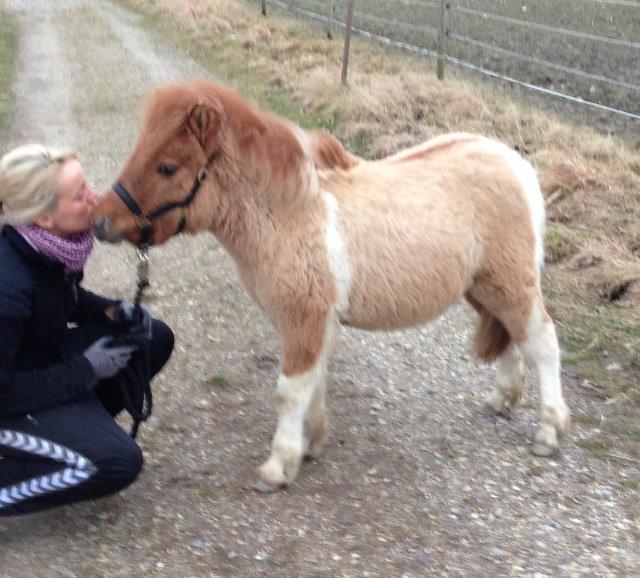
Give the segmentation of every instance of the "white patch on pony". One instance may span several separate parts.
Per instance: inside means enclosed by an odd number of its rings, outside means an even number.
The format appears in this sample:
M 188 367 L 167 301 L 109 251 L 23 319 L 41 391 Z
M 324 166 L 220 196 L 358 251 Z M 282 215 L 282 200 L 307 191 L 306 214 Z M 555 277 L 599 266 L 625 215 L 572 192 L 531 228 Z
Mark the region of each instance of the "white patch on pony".
M 326 355 L 323 354 L 314 367 L 305 373 L 290 377 L 283 374 L 279 376 L 277 386 L 278 397 L 283 400 L 287 408 L 280 418 L 277 435 L 274 439 L 274 451 L 281 437 L 287 442 L 283 445 L 297 447 L 302 453 L 305 449 L 303 439 L 303 424 L 315 390 L 326 378 Z
M 304 430 L 304 422 L 316 389 L 323 386 L 326 379 L 327 361 L 337 324 L 334 316 L 330 315 L 326 322 L 323 346 L 314 366 L 308 371 L 291 377 L 281 374 L 278 380 L 277 390 L 281 408 L 276 431 L 273 438 L 272 451 L 268 461 L 263 464 L 259 470 L 261 480 L 269 489 L 292 482 L 296 475 L 299 464 L 308 447 L 309 440 L 305 439 Z
M 544 263 L 544 245 L 545 223 L 546 219 L 544 198 L 541 191 L 536 170 L 530 163 L 518 155 L 515 151 L 511 151 L 514 157 L 518 159 L 516 167 L 516 171 L 521 181 L 527 202 L 529 207 L 536 244 L 535 249 L 535 257 L 538 268 L 541 269 Z
M 549 455 L 557 446 L 557 435 L 566 435 L 570 421 L 569 411 L 563 399 L 560 372 L 560 352 L 554 326 L 550 320 L 544 318 L 542 302 L 538 300 L 533 308 L 527 331 L 526 337 L 520 345 L 527 361 L 533 365 L 537 372 L 540 388 L 540 426 L 536 434 L 532 448 L 532 452 L 537 455 Z
M 544 198 L 541 191 L 536 170 L 530 163 L 515 151 L 503 143 L 484 138 L 484 141 L 495 146 L 498 152 L 500 152 L 511 166 L 520 181 L 529 209 L 535 240 L 535 259 L 537 266 L 541 269 L 544 263 L 544 243 L 545 221 L 546 219 Z
M 336 281 L 338 296 L 337 312 L 339 316 L 343 316 L 347 312 L 349 305 L 349 298 L 352 281 L 352 271 L 349 259 L 344 235 L 342 234 L 340 222 L 340 210 L 338 201 L 332 194 L 322 189 L 321 194 L 327 208 L 327 223 L 325 233 L 325 242 L 329 259 L 330 269 Z
M 524 392 L 525 377 L 524 366 L 521 353 L 518 345 L 513 340 L 503 354 L 498 358 L 496 363 L 497 367 L 495 387 L 491 394 L 486 401 L 494 413 L 499 414 L 505 411 L 507 401 L 509 404 L 509 409 L 513 410 L 518 406 Z

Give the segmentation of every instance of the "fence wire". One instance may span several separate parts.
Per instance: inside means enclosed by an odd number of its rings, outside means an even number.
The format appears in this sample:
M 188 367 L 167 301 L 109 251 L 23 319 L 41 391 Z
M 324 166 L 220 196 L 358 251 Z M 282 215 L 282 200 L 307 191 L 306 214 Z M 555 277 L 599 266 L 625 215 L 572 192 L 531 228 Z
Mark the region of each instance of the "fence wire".
M 483 48 L 490 51 L 494 51 L 520 60 L 540 65 L 572 74 L 586 78 L 635 91 L 640 91 L 640 85 L 638 85 L 587 72 L 574 68 L 555 63 L 542 59 L 506 49 L 480 41 L 455 33 L 449 33 L 447 37 L 475 46 Z
M 591 72 L 493 44 L 452 30 L 445 26 L 446 40 L 479 48 L 486 52 L 500 54 L 509 58 L 554 70 L 628 91 L 640 92 L 640 84 Z M 566 37 L 628 49 L 633 51 L 640 50 L 640 43 L 601 35 L 504 16 L 447 2 L 446 10 L 452 20 L 455 13 L 521 28 L 535 30 Z M 470 62 L 466 59 L 444 51 L 443 58 L 450 63 L 545 94 L 635 120 L 640 120 L 640 115 L 615 107 L 592 101 L 551 88 L 547 88 Z M 283 0 L 265 0 L 268 4 L 290 11 L 300 16 L 329 24 L 345 30 L 346 22 L 335 16 L 336 12 L 343 12 L 347 9 L 341 2 L 327 3 L 316 0 L 299 0 L 307 4 L 316 6 L 322 13 L 295 6 L 292 2 Z M 386 28 L 401 29 L 436 36 L 439 31 L 436 27 L 359 11 L 354 9 L 353 16 L 363 23 L 370 23 Z M 439 55 L 437 50 L 352 25 L 352 33 L 397 48 L 433 58 Z M 629 0 L 582 0 L 588 3 L 640 9 L 640 2 Z M 399 0 L 404 4 L 412 4 L 440 10 L 441 4 L 427 0 Z M 334 5 L 334 13 L 330 19 L 327 15 L 330 5 Z
M 632 48 L 636 49 L 640 49 L 640 43 L 632 42 L 621 39 L 615 39 L 557 27 L 547 25 L 535 22 L 512 18 L 465 7 L 455 4 L 449 4 L 448 6 L 451 11 L 471 15 L 478 16 L 486 19 L 518 26 L 557 33 L 561 35 L 596 41 L 603 43 Z
M 635 1 L 631 0 L 586 0 L 584 1 L 593 2 L 599 4 L 603 4 L 619 6 L 631 7 L 636 8 L 640 8 L 640 2 Z

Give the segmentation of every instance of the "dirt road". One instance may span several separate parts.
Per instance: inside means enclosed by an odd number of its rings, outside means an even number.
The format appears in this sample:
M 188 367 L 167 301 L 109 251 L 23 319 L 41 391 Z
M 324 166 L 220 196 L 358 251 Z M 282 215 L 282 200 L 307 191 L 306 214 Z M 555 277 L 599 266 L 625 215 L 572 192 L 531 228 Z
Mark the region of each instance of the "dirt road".
M 624 452 L 631 439 L 609 436 L 602 452 L 575 442 L 599 436 L 620 407 L 591 398 L 565 375 L 566 396 L 577 422 L 558 459 L 546 460 L 531 456 L 524 445 L 535 430 L 537 391 L 531 386 L 524 406 L 512 422 L 482 417 L 481 402 L 491 385 L 492 369 L 477 365 L 470 354 L 471 313 L 461 306 L 427 328 L 383 335 L 344 331 L 330 365 L 330 441 L 322 459 L 305 464 L 295 487 L 267 496 L 251 490 L 255 467 L 266 457 L 275 422 L 275 383 L 280 355 L 276 334 L 246 296 L 235 275 L 233 264 L 210 234 L 194 238 L 181 238 L 153 252 L 151 310 L 174 327 L 178 346 L 169 367 L 155 383 L 155 414 L 140 434 L 147 465 L 139 481 L 120 496 L 34 516 L 0 521 L 0 575 L 8 578 L 68 576 L 546 576 L 631 576 L 640 574 L 638 484 L 640 464 Z M 98 190 L 105 190 L 126 158 L 135 139 L 139 104 L 155 86 L 191 75 L 215 77 L 215 63 L 206 71 L 142 29 L 139 19 L 105 0 L 6 0 L 20 27 L 19 69 L 15 85 L 15 115 L 2 149 L 32 140 L 74 146 Z M 104 294 L 123 297 L 133 294 L 135 258 L 132 248 L 97 248 L 87 272 L 87 286 Z

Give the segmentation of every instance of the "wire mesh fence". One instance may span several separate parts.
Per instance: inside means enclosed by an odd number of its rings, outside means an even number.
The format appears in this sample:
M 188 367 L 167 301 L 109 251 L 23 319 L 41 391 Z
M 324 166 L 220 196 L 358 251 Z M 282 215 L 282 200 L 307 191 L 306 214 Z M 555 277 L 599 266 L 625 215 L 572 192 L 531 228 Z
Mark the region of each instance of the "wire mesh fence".
M 356 0 L 354 4 L 352 32 L 379 42 L 429 57 L 437 57 L 440 49 L 441 60 L 538 92 L 635 121 L 640 121 L 640 1 L 624 0 L 461 0 Z M 269 4 L 324 23 L 330 29 L 345 28 L 347 1 L 293 0 L 262 0 Z

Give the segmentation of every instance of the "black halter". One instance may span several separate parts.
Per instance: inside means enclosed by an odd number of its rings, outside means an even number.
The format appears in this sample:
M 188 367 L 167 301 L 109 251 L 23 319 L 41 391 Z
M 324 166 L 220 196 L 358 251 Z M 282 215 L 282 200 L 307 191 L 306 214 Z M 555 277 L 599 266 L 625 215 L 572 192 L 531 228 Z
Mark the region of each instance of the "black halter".
M 208 174 L 208 167 L 212 159 L 209 159 L 206 165 L 199 171 L 188 195 L 182 200 L 168 203 L 149 213 L 144 212 L 120 181 L 113 183 L 112 188 L 133 214 L 137 225 L 141 231 L 141 238 L 139 243 L 139 247 L 147 247 L 153 244 L 153 226 L 152 221 L 168 212 L 177 208 L 182 209 L 191 205 L 195 198 L 197 193 Z M 174 236 L 180 233 L 184 230 L 186 224 L 186 219 L 183 213 Z

